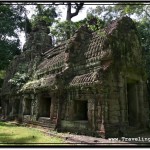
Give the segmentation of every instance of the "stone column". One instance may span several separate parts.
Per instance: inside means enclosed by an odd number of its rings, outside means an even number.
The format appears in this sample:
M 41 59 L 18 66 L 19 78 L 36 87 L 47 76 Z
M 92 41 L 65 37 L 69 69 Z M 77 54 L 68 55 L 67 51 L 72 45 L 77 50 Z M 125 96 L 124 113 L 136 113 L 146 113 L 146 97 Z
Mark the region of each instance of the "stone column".
M 36 103 L 37 101 L 36 106 L 36 119 L 37 121 L 40 115 L 40 102 L 41 94 L 40 93 L 36 95 Z
M 94 121 L 95 119 L 94 116 L 95 118 L 94 113 L 94 107 L 95 109 L 94 103 L 94 99 L 93 99 L 90 97 L 89 96 L 88 103 L 88 119 L 89 125 L 91 129 L 95 128 L 95 126 Z
M 102 93 L 98 96 L 98 100 L 97 111 L 98 109 L 97 116 L 97 121 L 98 127 L 98 131 L 100 131 L 100 133 L 104 133 L 104 129 L 105 131 L 104 126 L 104 115 L 102 107 L 104 106 L 102 106 L 103 104 L 103 100 Z
M 138 90 L 139 104 L 139 117 L 140 125 L 144 126 L 145 124 L 145 115 L 147 115 L 143 112 L 145 112 L 144 108 L 144 104 L 143 93 L 144 95 L 143 90 L 143 82 L 141 81 L 138 85 Z
M 52 120 L 54 116 L 54 113 L 55 109 L 54 111 L 56 103 L 56 98 L 53 96 L 51 96 L 51 100 L 50 113 L 50 119 Z
M 71 99 L 69 99 L 67 103 L 68 111 L 68 115 L 69 119 L 68 117 L 69 120 L 74 120 L 76 115 L 74 110 L 74 106 L 75 104 L 74 103 L 76 102 L 74 102 L 76 98 L 76 91 L 73 89 L 71 93 Z

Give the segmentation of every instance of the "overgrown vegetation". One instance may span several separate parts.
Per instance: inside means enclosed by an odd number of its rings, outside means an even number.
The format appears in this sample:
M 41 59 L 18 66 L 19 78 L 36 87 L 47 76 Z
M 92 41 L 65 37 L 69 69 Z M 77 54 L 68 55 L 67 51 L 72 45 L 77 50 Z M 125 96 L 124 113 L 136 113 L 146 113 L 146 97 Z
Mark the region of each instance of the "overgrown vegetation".
M 14 77 L 8 81 L 12 84 L 12 86 L 18 87 L 18 88 L 22 86 L 22 85 L 26 83 L 27 80 L 28 82 L 29 77 L 26 73 L 22 73 L 22 74 L 18 72 L 16 73 L 15 73 Z
M 44 5 L 34 4 L 36 9 L 34 14 L 31 19 L 28 18 L 27 9 L 25 4 L 19 5 L 4 5 L 4 4 L 0 6 L 0 14 L 1 20 L 0 29 L 1 27 L 0 36 L 0 70 L 4 70 L 8 67 L 9 63 L 13 58 L 14 55 L 18 55 L 21 51 L 19 47 L 20 43 L 17 33 L 17 31 L 25 31 L 26 35 L 30 33 L 31 27 L 35 29 L 34 27 L 39 20 L 44 20 L 50 29 L 50 35 L 52 39 L 53 46 L 59 44 L 64 41 L 68 39 L 68 37 L 72 36 L 79 27 L 83 25 L 87 25 L 93 32 L 102 28 L 111 21 L 119 17 L 127 15 L 131 17 L 135 21 L 141 42 L 143 53 L 144 58 L 146 66 L 146 70 L 149 78 L 150 78 L 150 73 L 149 69 L 150 65 L 150 24 L 150 5 L 145 3 L 137 2 L 139 3 L 121 2 L 108 5 L 99 5 L 95 8 L 89 8 L 87 12 L 87 17 L 77 22 L 74 22 L 71 20 L 74 16 L 81 15 L 81 10 L 87 5 L 82 2 L 76 3 L 78 2 L 69 2 L 63 3 L 67 7 L 63 10 L 66 12 L 66 20 L 62 22 L 60 20 L 61 14 L 59 8 L 62 3 L 54 3 Z
M 88 11 L 88 14 L 91 15 L 101 18 L 105 23 L 106 24 L 113 20 L 123 16 L 127 16 L 131 17 L 134 21 L 136 25 L 139 35 L 140 42 L 141 42 L 143 58 L 144 65 L 146 66 L 146 70 L 147 76 L 149 79 L 150 80 L 150 43 L 150 20 L 150 5 L 146 3 L 136 2 L 138 3 L 126 2 L 121 2 L 110 5 L 100 5 L 98 6 L 94 9 L 90 8 Z

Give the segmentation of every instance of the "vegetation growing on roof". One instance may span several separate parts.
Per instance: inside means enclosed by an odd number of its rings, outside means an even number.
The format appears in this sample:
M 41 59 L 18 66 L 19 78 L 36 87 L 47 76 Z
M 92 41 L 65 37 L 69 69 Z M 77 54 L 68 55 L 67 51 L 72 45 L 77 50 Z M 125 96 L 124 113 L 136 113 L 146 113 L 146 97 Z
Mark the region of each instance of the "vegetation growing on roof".
M 23 85 L 28 81 L 29 77 L 27 73 L 22 73 L 16 72 L 13 78 L 8 81 L 10 84 L 11 82 L 12 87 L 17 87 L 17 89 L 21 87 Z

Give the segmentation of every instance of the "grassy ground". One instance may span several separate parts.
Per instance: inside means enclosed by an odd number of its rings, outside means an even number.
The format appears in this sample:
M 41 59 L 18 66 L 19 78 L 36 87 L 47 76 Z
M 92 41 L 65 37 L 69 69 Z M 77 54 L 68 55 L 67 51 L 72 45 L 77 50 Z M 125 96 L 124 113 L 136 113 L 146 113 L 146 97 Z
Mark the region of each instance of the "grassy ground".
M 29 145 L 40 144 L 44 144 L 44 143 L 48 145 L 55 144 L 55 145 L 59 143 L 59 144 L 64 143 L 63 139 L 58 138 L 56 137 L 52 137 L 45 134 L 41 132 L 36 129 L 25 127 L 24 127 L 13 125 L 9 123 L 4 122 L 0 122 L 0 145 L 10 145 L 11 143 L 17 145 L 18 143 L 23 144 L 27 144 L 25 145 L 31 144 Z

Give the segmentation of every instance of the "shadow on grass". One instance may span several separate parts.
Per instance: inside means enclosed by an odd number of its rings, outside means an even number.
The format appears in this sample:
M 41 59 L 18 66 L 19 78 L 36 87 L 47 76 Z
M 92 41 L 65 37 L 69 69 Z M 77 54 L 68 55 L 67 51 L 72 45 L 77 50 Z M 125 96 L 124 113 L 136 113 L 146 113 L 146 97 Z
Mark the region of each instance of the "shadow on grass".
M 31 140 L 33 144 L 35 140 L 36 142 L 37 137 L 35 136 L 31 136 L 16 138 L 14 138 L 14 134 L 12 134 L 14 131 L 11 133 L 0 133 L 0 146 L 2 144 L 6 144 L 4 145 L 8 144 L 12 144 L 21 143 L 19 144 L 23 143 L 21 144 L 27 143 L 31 143 Z M 0 122 L 0 127 L 2 127 L 2 126 L 11 128 L 12 127 L 16 127 L 16 125 L 9 124 L 4 122 Z
M 5 133 L 0 133 L 0 142 L 1 140 L 1 136 L 5 136 L 3 137 L 8 136 L 13 136 L 11 134 Z
M 9 124 L 4 122 L 0 122 L 0 126 L 10 127 L 14 127 L 16 125 L 12 124 Z
M 3 134 L 3 136 L 0 136 L 0 144 L 18 144 L 16 143 L 20 144 L 18 143 L 22 144 L 26 144 L 31 143 L 32 140 L 33 145 L 34 143 L 35 145 L 34 140 L 38 139 L 34 136 L 32 136 L 17 138 L 15 139 L 11 136 L 13 135 Z

